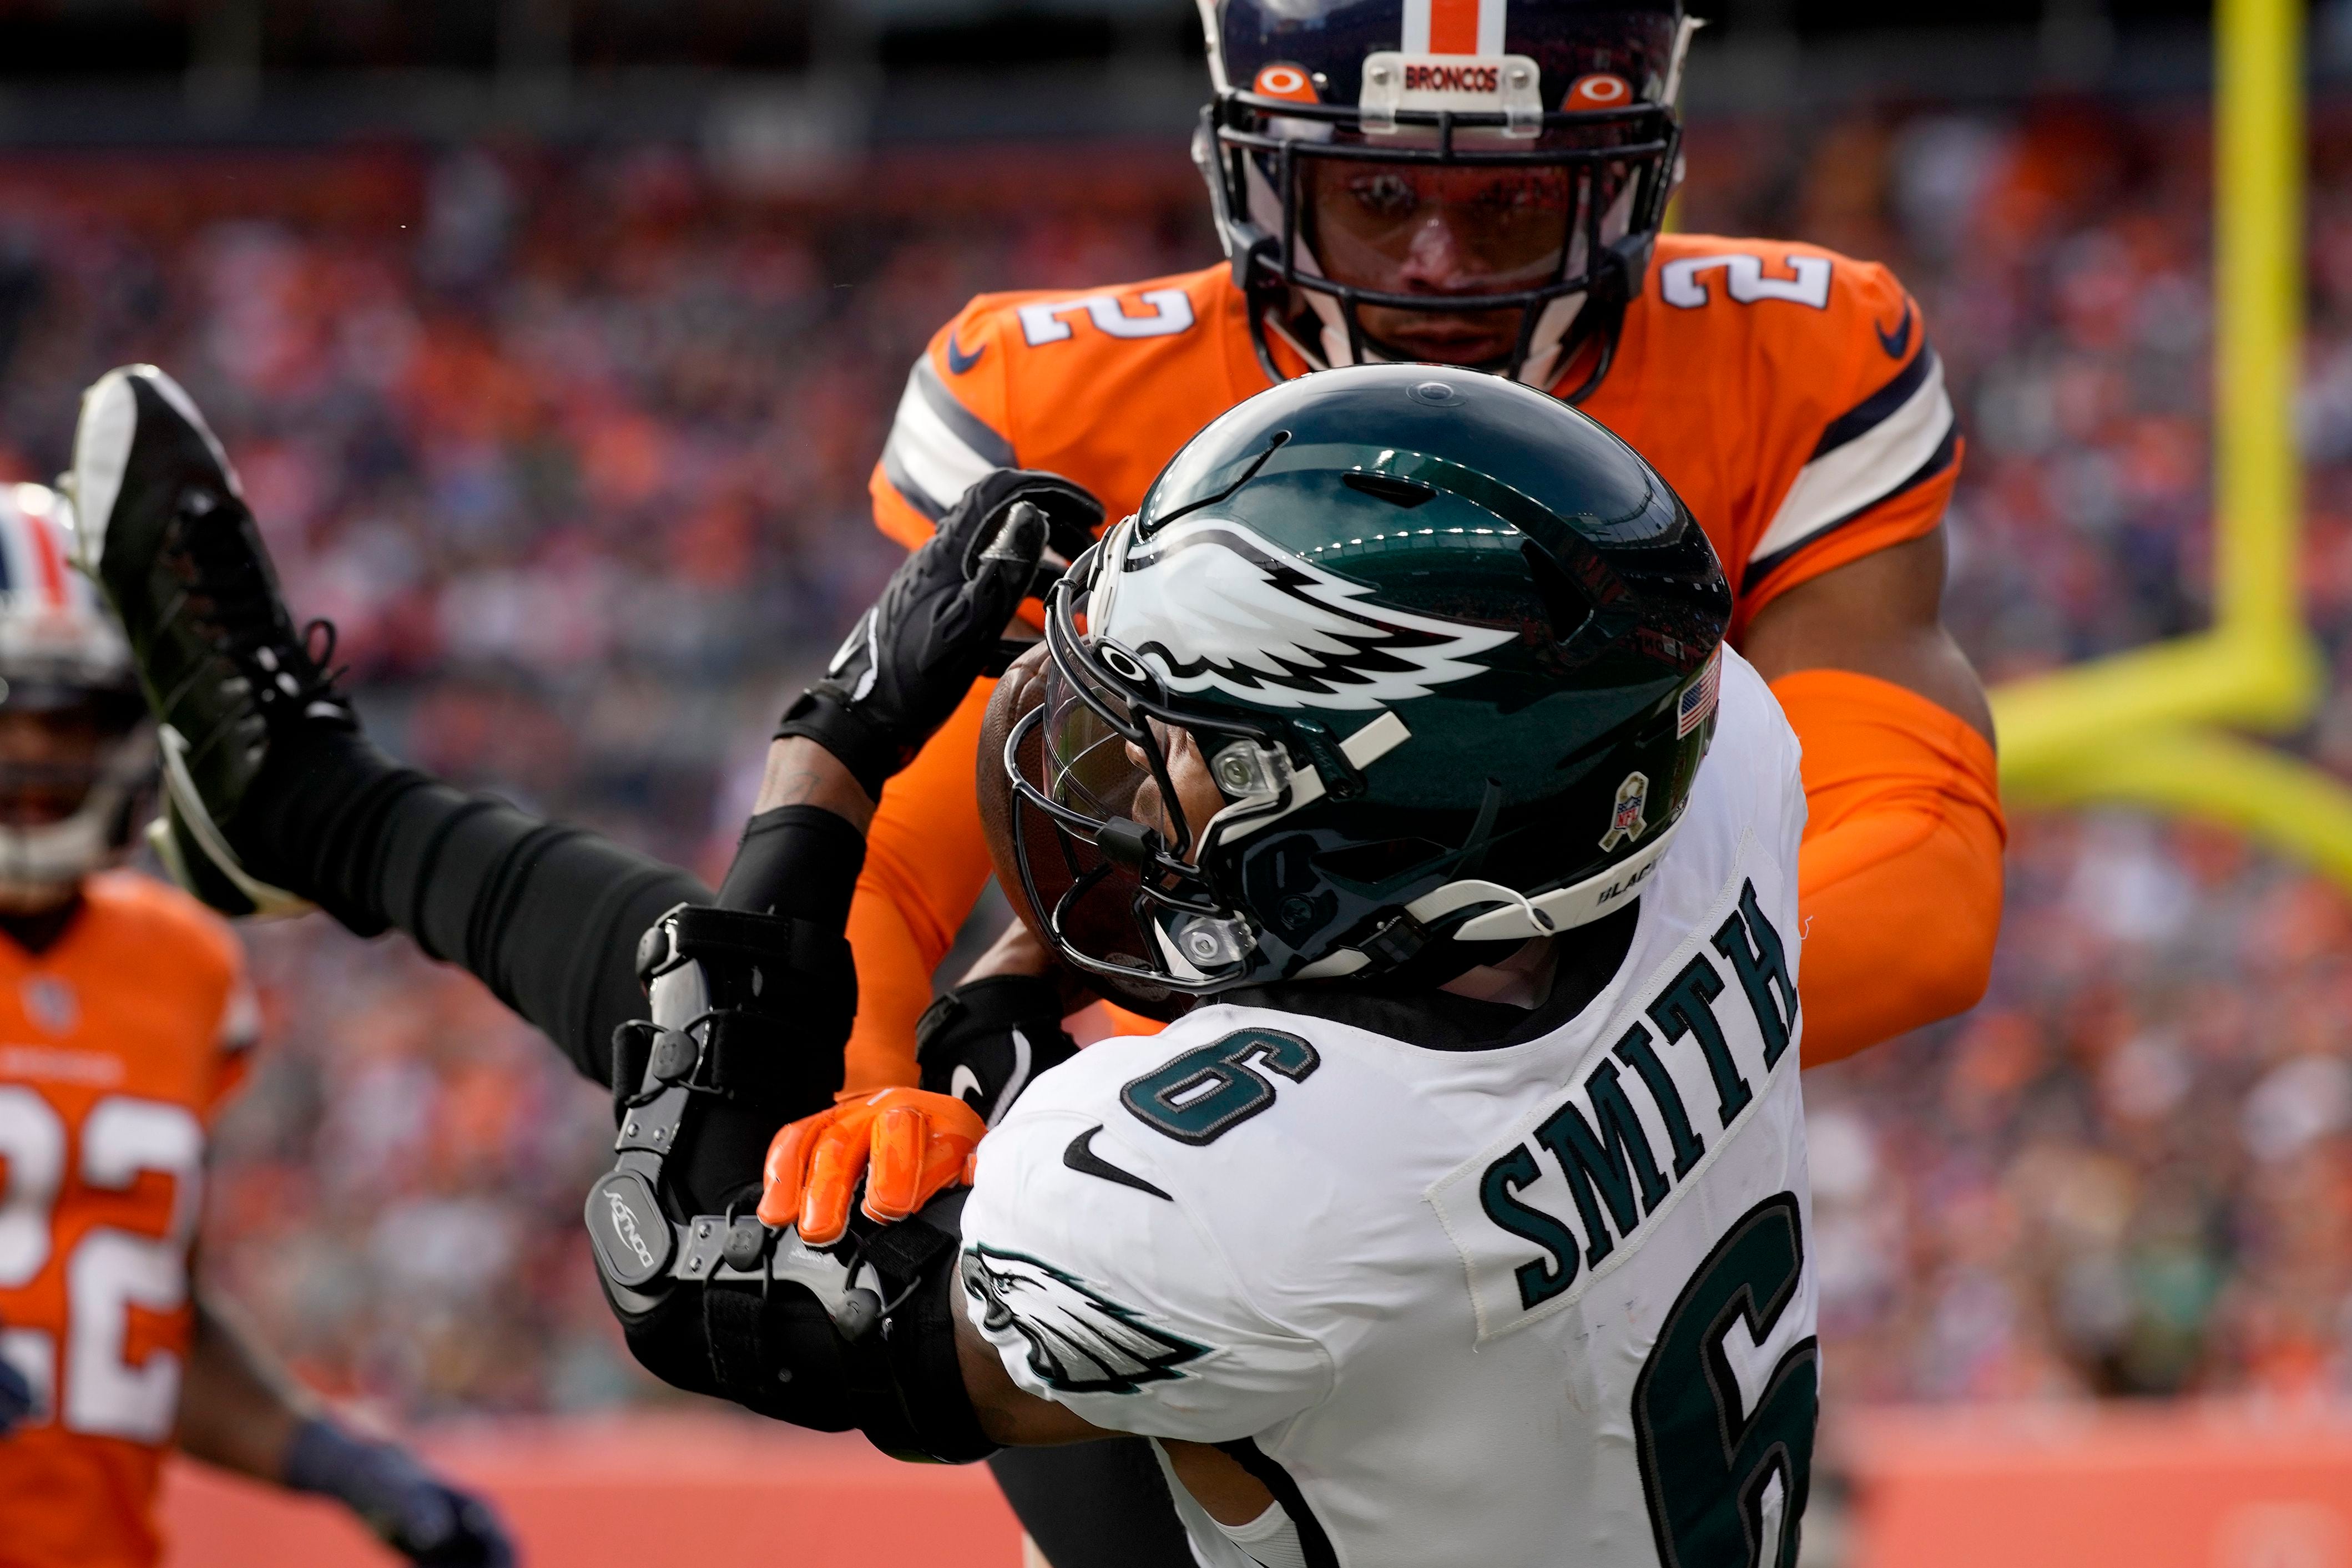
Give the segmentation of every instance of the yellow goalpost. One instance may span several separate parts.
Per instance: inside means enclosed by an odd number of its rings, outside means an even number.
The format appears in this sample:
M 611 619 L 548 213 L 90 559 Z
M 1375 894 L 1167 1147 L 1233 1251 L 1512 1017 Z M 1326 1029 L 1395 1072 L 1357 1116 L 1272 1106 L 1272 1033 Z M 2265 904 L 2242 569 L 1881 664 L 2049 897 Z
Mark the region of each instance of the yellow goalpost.
M 2301 492 L 2294 403 L 2302 350 L 2303 0 L 2216 0 L 2214 132 L 2214 437 L 2215 618 L 2211 630 L 2009 685 L 1994 693 L 2005 796 L 2025 804 L 2127 803 L 2221 821 L 2317 866 L 2352 888 L 2352 790 L 2302 760 L 2232 732 L 2289 730 L 2309 717 L 2323 693 L 2323 662 L 2303 617 L 2300 586 Z

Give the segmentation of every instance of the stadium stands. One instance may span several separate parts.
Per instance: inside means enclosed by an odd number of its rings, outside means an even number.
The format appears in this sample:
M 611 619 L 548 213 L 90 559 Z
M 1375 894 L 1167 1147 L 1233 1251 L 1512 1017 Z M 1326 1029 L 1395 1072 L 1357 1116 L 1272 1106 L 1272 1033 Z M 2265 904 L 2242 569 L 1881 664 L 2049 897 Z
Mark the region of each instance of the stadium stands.
M 80 383 L 125 357 L 166 362 L 219 417 L 303 612 L 335 616 L 366 707 L 394 749 L 710 868 L 740 819 L 763 727 L 787 681 L 824 649 L 890 560 L 865 517 L 864 481 L 908 361 L 933 327 L 974 290 L 1172 271 L 1213 254 L 1199 190 L 1171 151 L 1101 150 L 1090 181 L 1039 152 L 904 154 L 856 183 L 746 193 L 683 152 L 490 148 L 448 153 L 42 154 L 0 171 L 0 477 L 54 472 Z M 2352 1009 L 2352 906 L 2316 879 L 2207 831 L 2118 816 L 2016 821 L 2009 927 L 1990 998 L 1969 1018 L 1810 1080 L 1832 1405 L 1895 1398 L 2038 1398 L 2186 1391 L 2352 1392 L 2352 1070 L 2336 1036 Z M 1961 401 L 1970 452 L 1954 517 L 1953 622 L 1994 679 L 2198 624 L 2207 530 L 2205 123 L 2194 99 L 1990 111 L 1921 109 L 1796 126 L 1707 120 L 1694 131 L 1685 228 L 1798 235 L 1894 262 L 1918 294 Z M 581 1409 L 662 1397 L 622 1354 L 577 1241 L 577 1206 L 605 1138 L 604 1105 L 467 981 L 311 922 L 253 933 L 269 992 L 272 1040 L 226 1131 L 205 1265 L 251 1303 L 308 1377 L 401 1416 Z M 2313 197 L 2315 287 L 2308 392 L 2311 608 L 2339 666 L 2352 643 L 2352 127 L 2322 125 Z M 2303 741 L 2323 762 L 2352 771 L 2352 685 Z

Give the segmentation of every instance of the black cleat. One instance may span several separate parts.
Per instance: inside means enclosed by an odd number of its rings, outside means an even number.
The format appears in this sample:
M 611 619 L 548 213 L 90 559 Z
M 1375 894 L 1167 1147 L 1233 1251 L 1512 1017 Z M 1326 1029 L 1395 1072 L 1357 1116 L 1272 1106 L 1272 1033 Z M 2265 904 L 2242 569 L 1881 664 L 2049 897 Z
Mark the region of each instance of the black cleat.
M 255 876 L 235 845 L 241 809 L 273 746 L 307 727 L 356 729 L 354 715 L 324 665 L 333 637 L 314 658 L 309 628 L 298 631 L 285 605 L 270 560 L 226 454 L 184 391 L 152 365 L 133 365 L 109 371 L 84 395 L 69 477 L 77 519 L 75 555 L 122 619 L 145 694 L 158 721 L 165 788 L 164 813 L 149 831 L 162 859 L 180 883 L 213 907 L 231 915 L 293 914 L 310 906 L 301 897 Z

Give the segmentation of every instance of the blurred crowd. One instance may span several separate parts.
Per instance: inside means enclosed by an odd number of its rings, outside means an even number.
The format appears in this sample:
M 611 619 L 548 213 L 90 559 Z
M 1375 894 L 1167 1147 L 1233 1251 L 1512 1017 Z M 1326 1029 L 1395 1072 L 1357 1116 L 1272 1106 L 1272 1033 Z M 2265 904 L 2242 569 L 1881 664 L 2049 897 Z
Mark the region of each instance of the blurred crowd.
M 566 154 L 505 146 L 443 153 L 87 155 L 0 170 L 0 479 L 58 467 L 80 384 L 112 362 L 151 358 L 187 380 L 236 454 L 299 614 L 333 616 L 367 716 L 394 752 L 716 873 L 748 802 L 767 721 L 893 559 L 869 522 L 864 486 L 912 356 L 971 293 L 1143 277 L 1213 259 L 1204 200 L 1174 149 L 908 154 L 845 185 L 750 192 L 675 149 Z M 2207 830 L 2104 814 L 2014 821 L 2009 924 L 1991 996 L 1973 1015 L 1809 1079 L 1831 1387 L 1836 1399 L 2352 1389 L 2352 904 L 2313 875 Z M 2013 676 L 2200 625 L 2209 592 L 2209 189 L 2201 107 L 2186 104 L 1857 114 L 1822 124 L 1697 126 L 1679 220 L 1689 230 L 1800 236 L 1894 263 L 1918 296 L 1960 404 L 1969 453 L 1953 517 L 1952 623 L 1990 679 Z M 472 983 L 393 940 L 362 945 L 317 919 L 248 933 L 268 994 L 270 1041 L 221 1133 L 205 1268 L 250 1305 L 310 1379 L 402 1415 L 582 1408 L 660 1396 L 621 1351 L 578 1241 L 579 1197 L 604 1158 L 609 1105 Z M 2305 392 L 2311 608 L 2332 656 L 2352 655 L 2352 135 L 2323 121 L 2312 214 L 2312 339 Z M 2300 745 L 2352 776 L 2352 680 Z

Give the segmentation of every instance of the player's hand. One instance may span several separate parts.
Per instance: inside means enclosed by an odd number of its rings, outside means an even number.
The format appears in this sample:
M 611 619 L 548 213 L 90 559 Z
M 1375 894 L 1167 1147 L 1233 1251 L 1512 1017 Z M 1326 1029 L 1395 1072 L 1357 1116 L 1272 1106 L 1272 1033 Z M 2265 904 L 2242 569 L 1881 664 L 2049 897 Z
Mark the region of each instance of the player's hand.
M 22 1371 L 5 1359 L 0 1359 L 0 1439 L 12 1436 L 19 1427 L 39 1416 L 39 1403 L 29 1380 Z
M 974 682 L 990 669 L 1007 625 L 1033 585 L 1048 542 L 1086 538 L 1099 522 L 1103 507 L 1088 492 L 1065 478 L 1035 471 L 999 470 L 981 480 L 941 518 L 937 534 L 899 566 L 873 606 L 856 622 L 819 681 L 792 705 L 774 733 L 814 738 L 846 767 L 870 796 L 877 797 L 884 782 L 907 764 L 962 701 Z
M 324 1419 L 311 1419 L 299 1428 L 289 1452 L 284 1477 L 289 1487 L 334 1497 L 350 1508 L 373 1533 L 411 1563 L 428 1568 L 513 1568 L 519 1558 L 502 1523 L 489 1503 L 436 1477 L 400 1444 L 360 1438 Z
M 830 1245 L 846 1233 L 852 1202 L 861 1176 L 866 1185 L 861 1210 L 871 1219 L 887 1224 L 907 1218 L 949 1186 L 970 1183 L 975 1149 L 987 1130 L 980 1116 L 960 1098 L 895 1087 L 792 1123 L 774 1134 L 766 1157 L 758 1218 L 772 1228 L 796 1225 L 802 1240 L 813 1246 Z

